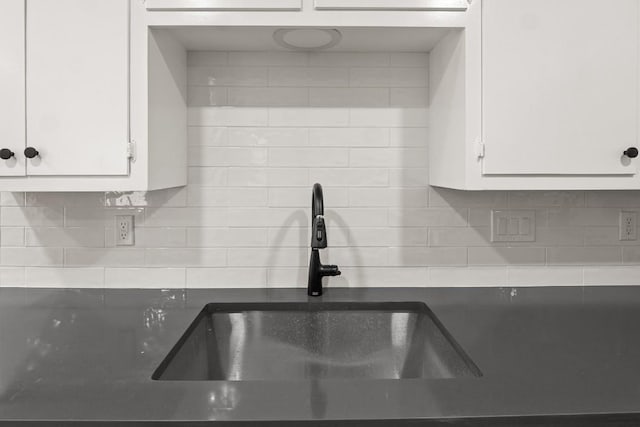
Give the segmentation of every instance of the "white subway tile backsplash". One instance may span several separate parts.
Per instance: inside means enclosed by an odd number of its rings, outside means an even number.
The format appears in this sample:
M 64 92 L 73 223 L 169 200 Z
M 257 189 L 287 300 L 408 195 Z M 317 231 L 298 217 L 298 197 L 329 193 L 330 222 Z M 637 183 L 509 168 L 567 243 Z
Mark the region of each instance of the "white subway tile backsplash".
M 198 228 L 191 228 L 187 229 L 187 246 L 196 248 L 211 247 L 223 248 L 230 247 L 267 247 L 268 228 L 204 228 L 200 227 Z
M 348 67 L 373 67 L 388 66 L 390 63 L 390 54 L 385 52 L 311 52 L 309 58 L 311 66 Z
M 397 67 L 393 68 L 374 68 L 369 67 L 365 68 L 350 68 L 349 79 L 350 86 L 355 87 L 377 87 L 392 88 L 403 87 L 418 88 L 427 86 L 428 74 L 424 68 L 401 68 Z
M 271 148 L 269 151 L 269 165 L 278 167 L 347 167 L 349 163 L 349 150 L 344 148 Z
M 316 67 L 312 68 L 290 67 L 280 67 L 278 68 L 270 68 L 268 71 L 268 85 L 272 87 L 348 87 L 349 79 L 348 69 L 344 68 L 336 68 Z
M 268 68 L 264 67 L 244 67 L 210 66 L 192 66 L 188 68 L 188 85 L 193 86 L 251 86 L 255 87 L 262 86 L 266 86 L 268 81 Z
M 427 149 L 408 149 L 391 147 L 393 148 L 354 148 L 349 151 L 349 157 L 350 161 L 349 166 L 354 167 L 408 168 L 426 168 L 428 164 Z
M 244 126 L 268 126 L 268 108 L 255 108 L 223 107 L 188 107 L 188 122 L 189 126 L 227 126 L 231 127 Z
M 418 67 L 426 70 L 429 64 L 429 56 L 427 53 L 411 52 L 391 52 L 390 55 L 390 66 L 395 67 Z
M 482 267 L 458 268 L 429 268 L 428 275 L 429 286 L 438 286 L 442 284 L 452 287 L 503 287 L 507 285 L 508 281 L 508 268 Z
M 398 247 L 427 246 L 428 238 L 428 229 L 415 227 L 400 227 L 392 228 L 388 227 L 364 228 L 352 228 L 349 230 L 350 238 L 350 245 L 357 247 L 373 247 L 377 246 L 386 247 Z M 332 245 L 334 244 L 332 235 Z
M 341 107 L 345 106 L 356 107 L 388 107 L 390 103 L 390 93 L 388 88 L 311 88 L 309 91 L 309 105 L 313 107 Z
M 549 210 L 549 217 L 548 215 L 549 226 L 618 226 L 619 222 L 619 209 L 595 208 L 568 208 L 558 209 L 554 208 Z
M 144 249 L 134 248 L 64 248 L 64 262 L 65 266 L 93 266 L 97 265 L 106 266 L 144 266 L 145 262 Z
M 308 65 L 309 60 L 307 52 L 290 52 L 268 51 L 245 51 L 240 52 L 228 52 L 228 64 L 234 66 L 240 66 L 244 67 L 251 66 L 300 66 L 300 67 Z
M 513 267 L 508 270 L 508 285 L 517 287 L 524 286 L 575 286 L 582 285 L 583 281 L 583 272 L 582 268 L 564 267 L 551 267 L 547 268 L 533 267 Z
M 232 128 L 209 126 L 192 126 L 188 128 L 188 140 L 189 146 L 200 146 L 221 147 L 229 145 L 229 141 L 228 134 Z
M 269 124 L 272 126 L 281 126 L 298 127 L 302 126 L 309 127 L 330 127 L 347 126 L 349 123 L 349 109 L 343 108 L 269 108 Z
M 312 128 L 309 132 L 309 144 L 313 146 L 321 146 L 326 147 L 330 146 L 343 147 L 385 147 L 389 146 L 389 131 L 385 129 L 359 128 L 334 128 L 326 127 L 324 128 Z
M 389 209 L 389 225 L 393 227 L 467 227 L 467 210 L 463 209 L 431 208 L 398 208 L 397 206 Z
M 470 247 L 468 250 L 468 264 L 473 266 L 494 265 L 544 265 L 546 261 L 546 252 L 545 248 L 527 247 Z
M 416 247 L 402 247 L 400 248 L 390 248 L 390 260 L 389 264 L 396 266 L 418 267 L 437 266 L 459 266 L 463 267 L 467 265 L 467 248 L 438 248 Z
M 63 226 L 64 220 L 64 208 L 59 205 L 54 207 L 4 207 L 0 208 L 0 223 L 3 227 L 28 226 L 44 226 L 59 227 Z
M 66 268 L 26 267 L 24 280 L 27 287 L 46 288 L 52 287 L 57 288 L 61 287 L 68 288 L 74 288 L 78 287 L 85 288 L 102 288 L 105 283 L 104 277 L 105 273 L 104 268 L 89 267 L 85 268 Z
M 246 288 L 265 287 L 267 284 L 267 270 L 264 268 L 188 268 L 186 278 L 186 288 Z
M 135 226 L 140 226 L 144 224 L 145 220 L 145 208 L 124 208 L 110 209 L 76 206 L 64 207 L 64 227 L 92 228 L 97 227 L 113 227 L 116 215 L 134 215 Z M 32 223 L 31 226 L 56 226 L 53 224 L 42 224 Z
M 188 196 L 188 206 L 208 206 L 212 207 L 229 206 L 267 206 L 268 198 L 268 193 L 266 188 L 248 188 L 244 187 L 228 188 L 190 186 Z
M 0 206 L 25 206 L 25 193 L 20 193 L 0 192 Z
M 285 267 L 302 266 L 308 264 L 308 255 L 306 250 L 302 251 L 298 249 L 281 247 L 277 248 L 228 248 L 228 265 L 231 267 Z
M 157 228 L 139 227 L 135 229 L 135 246 L 142 248 L 151 248 L 158 247 L 162 248 L 173 247 L 185 247 L 186 243 L 186 228 L 165 227 Z M 116 235 L 117 233 L 115 228 L 106 228 L 105 247 L 116 247 Z
M 431 228 L 429 231 L 429 246 L 436 246 L 463 247 L 486 246 L 491 246 L 490 232 L 490 228 L 486 227 L 471 228 L 459 227 L 452 228 L 450 227 L 441 227 L 439 228 Z
M 0 287 L 25 287 L 25 267 L 0 267 Z M 64 287 L 64 285 L 60 285 L 62 286 L 57 287 Z
M 271 106 L 269 107 L 305 106 L 309 104 L 310 96 L 308 88 L 280 87 L 232 87 L 228 89 L 227 105 L 236 106 Z
M 268 205 L 272 207 L 286 207 L 309 208 L 310 200 L 310 191 L 308 187 L 272 187 L 268 189 L 269 199 Z M 349 202 L 349 194 L 347 188 L 340 188 L 322 187 L 328 196 L 325 203 L 329 203 L 333 208 L 341 207 L 347 207 L 351 205 Z
M 223 87 L 209 86 L 211 87 L 189 86 L 187 92 L 188 105 L 192 107 L 226 106 L 233 105 L 238 105 L 230 101 L 229 94 L 230 89 Z
M 197 227 L 220 226 L 226 226 L 228 221 L 228 211 L 224 208 L 201 208 L 190 207 L 186 208 L 159 208 L 147 211 L 145 226 L 150 227 Z
M 350 111 L 350 125 L 357 127 L 384 127 L 397 128 L 428 127 L 428 110 L 424 108 L 353 108 Z
M 267 164 L 267 148 L 261 148 L 216 147 L 191 147 L 188 151 L 189 162 L 193 166 L 209 167 L 234 166 L 263 166 Z
M 64 259 L 64 248 L 56 247 L 3 247 L 0 250 L 0 265 L 9 267 L 30 266 L 62 266 Z
M 253 127 L 249 128 L 235 128 L 229 129 L 228 136 L 228 145 L 237 147 L 254 146 L 277 147 L 292 147 L 307 146 L 309 138 L 309 130 L 306 128 L 289 127 L 281 128 L 272 127 L 268 128 L 260 128 Z
M 229 173 L 228 168 L 214 167 L 190 167 L 188 171 L 188 181 L 190 184 L 206 186 L 214 186 L 219 187 L 227 185 Z M 234 186 L 238 184 L 230 184 Z
M 268 228 L 268 247 L 294 247 L 307 249 L 310 245 L 310 233 L 308 227 L 290 227 L 286 228 Z M 351 230 L 340 226 L 328 220 L 326 225 L 331 228 L 331 234 L 329 244 L 332 247 L 346 247 L 350 245 L 350 234 Z
M 586 194 L 586 206 L 590 208 L 640 208 L 640 192 L 636 191 L 591 191 Z
M 599 265 L 622 264 L 622 247 L 552 247 L 547 249 L 547 263 L 550 265 L 582 265 L 595 264 Z
M 227 265 L 227 257 L 226 250 L 221 248 L 147 248 L 144 253 L 145 265 L 159 267 L 201 267 L 205 266 L 220 267 Z
M 626 285 L 640 285 L 640 276 L 638 273 L 638 267 L 632 267 L 628 266 L 620 267 L 592 266 L 584 269 L 584 284 L 590 286 Z
M 309 181 L 306 187 L 314 183 L 318 182 L 324 185 L 334 187 L 387 187 L 390 183 L 389 170 L 384 168 L 326 168 L 315 168 L 309 169 Z
M 349 205 L 356 207 L 367 207 L 365 206 L 376 207 L 383 206 L 392 207 L 401 206 L 405 208 L 427 207 L 427 192 L 426 188 L 404 188 L 400 189 L 394 188 L 351 188 L 349 191 Z
M 11 246 L 16 247 L 25 246 L 25 229 L 22 227 L 2 227 L 0 234 L 0 246 L 3 247 Z
M 103 228 L 95 227 L 70 228 L 48 227 L 37 227 L 35 228 L 26 228 L 23 232 L 24 238 L 23 245 L 30 247 L 53 247 L 57 246 L 64 247 L 105 247 L 105 233 Z M 7 229 L 3 229 L 2 231 L 3 235 Z
M 104 285 L 108 288 L 126 288 L 149 289 L 178 288 L 183 288 L 186 284 L 186 269 L 182 268 L 106 268 L 104 274 Z
M 203 66 L 219 66 L 228 64 L 229 52 L 209 51 L 189 51 L 187 57 L 187 64 L 189 68 Z
M 468 192 L 428 187 L 429 112 L 428 103 L 428 54 L 407 52 L 197 52 L 188 52 L 188 120 L 189 162 L 187 187 L 152 192 L 70 193 L 0 193 L 0 286 L 146 288 L 306 287 L 310 237 L 312 184 L 323 183 L 329 248 L 321 253 L 323 262 L 339 264 L 343 275 L 326 279 L 326 287 L 523 286 L 640 285 L 640 241 L 619 242 L 618 230 L 619 210 L 640 210 L 639 191 L 506 191 Z M 490 233 L 492 209 L 530 209 L 536 212 L 536 242 L 491 243 Z M 135 215 L 135 247 L 116 247 L 115 214 Z

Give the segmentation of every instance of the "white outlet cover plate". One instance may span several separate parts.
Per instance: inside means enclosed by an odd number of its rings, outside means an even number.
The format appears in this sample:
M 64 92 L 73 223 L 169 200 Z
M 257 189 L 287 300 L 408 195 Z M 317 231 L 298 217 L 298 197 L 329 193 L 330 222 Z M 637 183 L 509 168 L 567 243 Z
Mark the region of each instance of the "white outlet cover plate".
M 134 217 L 131 215 L 116 215 L 115 220 L 116 246 L 133 246 L 135 241 L 134 232 Z M 121 224 L 124 224 L 126 234 L 127 238 L 122 238 L 121 233 Z
M 619 224 L 619 241 L 637 241 L 637 211 L 620 211 Z
M 491 213 L 491 242 L 534 242 L 536 239 L 536 227 L 535 210 L 493 210 Z

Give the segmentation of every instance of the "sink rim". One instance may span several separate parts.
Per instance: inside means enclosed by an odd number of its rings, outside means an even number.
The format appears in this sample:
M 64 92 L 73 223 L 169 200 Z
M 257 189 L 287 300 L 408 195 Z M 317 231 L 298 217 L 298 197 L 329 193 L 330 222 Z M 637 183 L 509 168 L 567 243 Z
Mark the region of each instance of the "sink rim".
M 418 313 L 428 316 L 437 327 L 472 373 L 474 378 L 483 377 L 483 373 L 473 360 L 462 347 L 426 303 L 422 301 L 391 301 L 387 302 L 349 301 L 277 301 L 273 302 L 222 302 L 218 303 L 210 302 L 205 304 L 152 374 L 151 379 L 155 381 L 166 381 L 161 378 L 168 366 L 198 326 L 204 317 L 216 313 L 280 312 L 311 312 L 344 311 L 407 313 Z M 367 379 L 363 381 L 436 381 L 441 379 L 415 379 Z M 263 380 L 221 380 L 199 380 L 195 382 L 236 382 L 244 383 Z M 324 379 L 324 381 L 345 381 L 336 379 Z M 193 380 L 169 380 L 174 381 L 194 382 Z M 285 382 L 290 380 L 278 380 Z

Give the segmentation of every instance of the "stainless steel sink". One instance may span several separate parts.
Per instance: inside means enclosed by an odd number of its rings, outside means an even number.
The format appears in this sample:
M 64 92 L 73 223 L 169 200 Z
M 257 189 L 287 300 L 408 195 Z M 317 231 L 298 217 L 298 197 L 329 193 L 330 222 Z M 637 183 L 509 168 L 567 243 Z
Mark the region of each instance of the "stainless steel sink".
M 426 305 L 418 302 L 398 303 L 287 303 L 207 304 L 153 374 L 154 380 L 216 380 L 231 381 L 264 380 L 344 379 L 397 379 L 448 378 L 482 376 L 480 371 Z

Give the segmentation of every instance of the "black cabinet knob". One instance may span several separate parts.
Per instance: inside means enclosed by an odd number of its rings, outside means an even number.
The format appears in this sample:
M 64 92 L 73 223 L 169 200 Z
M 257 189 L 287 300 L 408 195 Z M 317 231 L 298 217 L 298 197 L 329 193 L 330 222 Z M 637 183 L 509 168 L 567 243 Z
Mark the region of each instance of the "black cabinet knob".
M 28 147 L 24 150 L 24 154 L 26 158 L 32 159 L 38 156 L 39 156 L 39 152 L 34 148 L 32 147 Z
M 16 154 L 9 149 L 4 148 L 6 149 L 0 149 L 0 159 L 7 160 L 11 159 Z
M 635 147 L 631 147 L 622 153 L 626 156 L 633 159 L 634 158 L 638 157 L 639 153 L 639 150 Z

